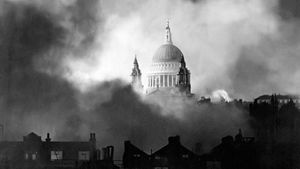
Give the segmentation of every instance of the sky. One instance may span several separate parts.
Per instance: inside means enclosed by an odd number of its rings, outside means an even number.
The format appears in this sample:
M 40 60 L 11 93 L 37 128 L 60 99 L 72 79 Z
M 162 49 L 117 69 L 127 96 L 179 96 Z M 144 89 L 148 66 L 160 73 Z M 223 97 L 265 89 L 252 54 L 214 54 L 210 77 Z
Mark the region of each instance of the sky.
M 187 66 L 191 72 L 192 91 L 197 97 L 224 94 L 228 93 L 230 98 L 241 98 L 249 100 L 266 93 L 299 94 L 300 59 L 299 54 L 299 2 L 295 0 L 205 0 L 194 1 L 184 0 L 162 0 L 158 1 L 148 0 L 143 1 L 137 0 L 0 0 L 0 123 L 5 125 L 5 138 L 9 140 L 17 140 L 32 131 L 44 137 L 48 131 L 55 140 L 88 140 L 89 132 L 95 132 L 100 146 L 115 145 L 119 158 L 121 153 L 124 140 L 130 140 L 145 150 L 156 149 L 166 143 L 168 136 L 179 134 L 186 145 L 191 149 L 196 142 L 202 142 L 205 150 L 218 143 L 220 138 L 229 134 L 234 135 L 241 127 L 248 136 L 252 134 L 247 111 L 235 106 L 218 105 L 214 106 L 206 105 L 199 106 L 188 100 L 173 99 L 167 100 L 150 100 L 134 92 L 129 85 L 131 71 L 136 53 L 144 78 L 151 63 L 152 56 L 164 41 L 166 19 L 170 20 L 173 42 L 183 52 Z

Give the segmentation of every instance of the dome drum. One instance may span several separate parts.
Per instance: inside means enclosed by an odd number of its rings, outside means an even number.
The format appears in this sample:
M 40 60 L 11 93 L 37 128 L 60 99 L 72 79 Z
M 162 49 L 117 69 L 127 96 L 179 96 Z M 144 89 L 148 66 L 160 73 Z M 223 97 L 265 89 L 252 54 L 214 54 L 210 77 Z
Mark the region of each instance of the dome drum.
M 180 67 L 180 63 L 176 62 L 162 62 L 160 63 L 153 63 L 151 66 L 151 68 L 149 74 L 158 73 L 163 73 L 161 72 L 169 73 L 167 72 L 172 73 L 177 73 Z

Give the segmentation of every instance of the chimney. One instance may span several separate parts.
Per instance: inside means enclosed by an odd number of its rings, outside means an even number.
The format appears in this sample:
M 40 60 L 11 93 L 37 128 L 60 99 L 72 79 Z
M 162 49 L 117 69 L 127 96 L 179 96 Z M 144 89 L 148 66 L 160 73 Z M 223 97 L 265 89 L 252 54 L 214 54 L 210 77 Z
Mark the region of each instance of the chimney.
M 223 137 L 222 140 L 222 144 L 229 145 L 233 144 L 234 140 L 232 136 L 225 136 L 227 137 Z
M 0 141 L 4 141 L 4 125 L 0 124 L 0 129 L 1 127 L 0 133 L 1 131 L 0 136 Z
M 113 162 L 114 159 L 114 147 L 112 146 L 110 146 L 110 157 Z
M 168 138 L 169 144 L 180 144 L 180 136 L 176 135 L 177 136 L 172 136 Z
M 47 136 L 46 140 L 45 138 L 46 142 L 50 142 L 51 140 L 50 135 L 51 134 L 47 133 Z
M 90 133 L 90 141 L 92 141 L 96 142 L 96 138 L 95 133 Z
M 128 140 L 124 142 L 124 146 L 127 147 L 132 143 Z
M 98 148 L 96 151 L 96 158 L 97 162 L 99 160 L 101 160 L 101 152 Z
M 112 146 L 108 146 L 103 148 L 102 147 L 103 159 L 104 160 L 109 160 L 113 161 L 114 153 L 114 147 Z
M 103 148 L 102 149 L 102 160 L 107 160 L 108 155 L 107 154 L 107 148 L 105 147 Z

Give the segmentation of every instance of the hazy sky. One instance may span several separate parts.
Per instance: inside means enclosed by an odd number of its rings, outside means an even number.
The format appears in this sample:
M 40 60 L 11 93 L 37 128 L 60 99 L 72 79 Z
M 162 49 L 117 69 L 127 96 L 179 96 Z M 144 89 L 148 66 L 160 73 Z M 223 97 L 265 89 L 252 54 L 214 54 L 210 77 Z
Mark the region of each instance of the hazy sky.
M 132 67 L 134 55 L 136 54 L 142 70 L 144 84 L 147 72 L 154 54 L 160 45 L 164 43 L 164 37 L 166 20 L 169 18 L 174 44 L 180 48 L 185 56 L 186 62 L 192 73 L 192 91 L 198 95 L 210 95 L 214 90 L 221 89 L 227 90 L 232 97 L 251 99 L 263 93 L 298 93 L 299 80 L 298 57 L 298 48 L 297 28 L 298 24 L 297 1 L 255 0 L 232 0 L 226 1 L 220 0 L 194 1 L 180 0 L 170 1 L 166 0 L 152 1 L 116 0 L 112 1 L 101 1 L 97 9 L 100 22 L 95 34 L 95 42 L 91 48 L 84 57 L 65 57 L 63 66 L 68 67 L 71 71 L 63 76 L 81 90 L 88 89 L 91 84 L 116 78 L 121 78 L 130 82 L 130 72 Z

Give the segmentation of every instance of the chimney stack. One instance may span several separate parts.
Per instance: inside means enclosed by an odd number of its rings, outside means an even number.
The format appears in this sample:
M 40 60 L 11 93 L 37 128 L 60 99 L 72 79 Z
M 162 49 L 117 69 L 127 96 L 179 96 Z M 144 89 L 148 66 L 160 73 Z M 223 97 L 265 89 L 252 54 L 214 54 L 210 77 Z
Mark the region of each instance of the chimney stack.
M 172 136 L 168 138 L 169 144 L 180 144 L 180 136 L 176 135 L 177 136 Z
M 114 154 L 114 147 L 112 146 L 109 146 L 102 148 L 103 158 L 103 160 L 113 160 Z
M 50 135 L 51 134 L 47 133 L 47 136 L 46 140 L 45 138 L 46 142 L 50 142 L 51 140 Z
M 0 136 L 0 141 L 4 141 L 4 125 L 0 124 L 0 133 L 1 131 Z
M 96 142 L 96 138 L 95 133 L 90 133 L 90 141 L 92 141 Z

